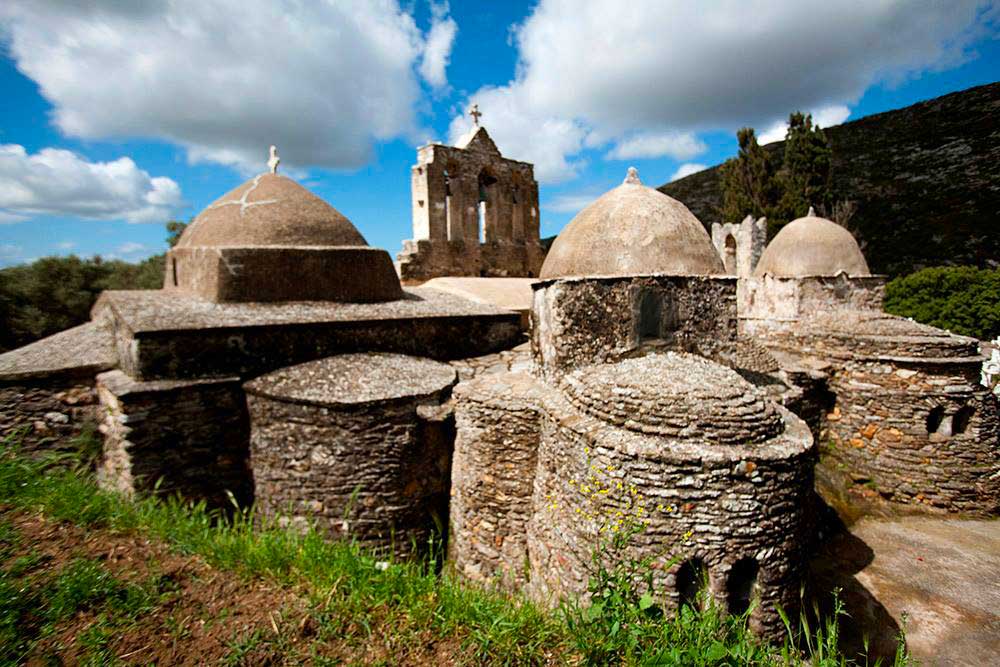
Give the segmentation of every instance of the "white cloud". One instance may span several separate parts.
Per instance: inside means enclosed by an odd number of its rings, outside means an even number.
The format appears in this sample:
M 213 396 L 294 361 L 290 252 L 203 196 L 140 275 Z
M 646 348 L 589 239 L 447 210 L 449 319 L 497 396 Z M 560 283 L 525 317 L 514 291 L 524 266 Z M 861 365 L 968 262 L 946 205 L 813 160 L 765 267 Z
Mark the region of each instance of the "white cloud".
M 821 108 L 811 112 L 814 124 L 823 128 L 841 124 L 848 119 L 852 111 L 846 106 L 840 104 Z M 762 145 L 776 141 L 784 141 L 788 127 L 787 120 L 779 120 L 758 135 L 758 143 Z
M 678 160 L 689 159 L 706 151 L 708 147 L 691 132 L 653 132 L 636 134 L 618 142 L 611 151 L 606 154 L 606 158 L 621 160 L 637 158 L 652 158 L 668 156 Z
M 568 194 L 558 195 L 542 205 L 544 209 L 559 213 L 576 213 L 597 199 L 601 193 L 576 193 L 574 194 Z
M 36 215 L 72 216 L 93 219 L 121 219 L 131 222 L 164 222 L 182 202 L 180 188 L 171 178 L 152 177 L 126 156 L 110 162 L 91 162 L 68 150 L 46 148 L 30 156 L 20 144 L 0 145 L 0 216 L 6 215 L 23 220 Z
M 432 22 L 426 38 L 426 42 L 419 70 L 422 77 L 434 88 L 442 88 L 447 84 L 446 69 L 449 63 L 451 50 L 458 30 L 457 23 L 447 15 L 448 11 L 448 2 L 438 4 L 431 2 Z
M 509 88 L 494 88 L 487 87 L 479 90 L 464 108 L 476 102 L 483 112 L 482 122 L 504 155 L 511 158 L 534 163 L 536 179 L 544 182 L 553 183 L 575 177 L 584 166 L 582 159 L 568 159 L 582 150 L 588 131 L 582 124 L 573 120 L 538 113 L 526 98 L 509 94 Z M 466 114 L 453 118 L 449 128 L 450 141 L 454 143 L 472 128 L 471 120 Z
M 190 160 L 230 164 L 248 172 L 263 170 L 269 143 L 278 145 L 285 166 L 359 167 L 369 159 L 373 141 L 411 135 L 417 131 L 416 110 L 421 93 L 416 64 L 426 52 L 421 69 L 437 84 L 444 83 L 444 68 L 450 48 L 448 20 L 441 14 L 430 43 L 395 0 L 339 0 L 335 2 L 300 2 L 293 0 L 177 0 L 153 3 L 132 3 L 107 0 L 75 3 L 58 0 L 9 0 L 0 11 L 1 31 L 9 39 L 9 52 L 19 70 L 37 82 L 43 95 L 54 105 L 53 121 L 65 135 L 90 139 L 114 137 L 155 137 L 185 145 Z
M 546 161 L 538 170 L 541 181 L 572 177 L 580 151 L 610 142 L 627 142 L 632 134 L 732 130 L 744 125 L 767 127 L 796 109 L 847 108 L 873 84 L 951 66 L 969 57 L 969 44 L 995 28 L 997 12 L 983 12 L 981 0 L 921 4 L 918 12 L 908 0 L 857 3 L 853 0 L 725 0 L 691 3 L 633 0 L 623 12 L 621 2 L 603 0 L 581 3 L 574 0 L 542 0 L 514 33 L 519 57 L 516 78 L 505 86 L 484 88 L 468 98 L 481 104 L 484 122 L 510 157 Z M 455 118 L 452 128 L 466 123 Z
M 697 163 L 685 163 L 680 166 L 673 174 L 670 179 L 670 182 L 675 181 L 687 176 L 704 170 L 708 168 L 708 165 Z
M 76 245 L 76 243 L 71 241 L 64 241 L 57 244 L 57 249 L 64 250 L 69 250 L 73 249 Z

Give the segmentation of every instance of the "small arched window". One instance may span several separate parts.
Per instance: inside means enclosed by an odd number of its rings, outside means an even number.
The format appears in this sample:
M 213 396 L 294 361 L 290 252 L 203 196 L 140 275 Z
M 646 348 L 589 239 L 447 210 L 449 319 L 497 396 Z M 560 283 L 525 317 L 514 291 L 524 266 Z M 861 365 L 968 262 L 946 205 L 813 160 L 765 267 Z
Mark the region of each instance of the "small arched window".
M 696 609 L 701 609 L 705 590 L 708 580 L 707 568 L 701 559 L 695 558 L 684 562 L 676 573 L 676 588 L 679 599 L 679 607 L 686 605 Z
M 741 615 L 748 610 L 756 590 L 756 586 L 759 567 L 757 561 L 752 558 L 743 558 L 736 562 L 730 570 L 727 582 L 727 605 L 728 613 L 732 615 Z

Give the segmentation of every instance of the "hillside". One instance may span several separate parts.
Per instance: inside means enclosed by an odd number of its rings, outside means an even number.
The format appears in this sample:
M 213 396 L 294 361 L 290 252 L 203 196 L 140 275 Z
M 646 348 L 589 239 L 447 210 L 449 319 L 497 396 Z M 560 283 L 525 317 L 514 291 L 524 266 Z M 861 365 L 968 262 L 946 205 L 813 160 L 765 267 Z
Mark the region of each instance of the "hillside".
M 873 273 L 904 274 L 929 265 L 954 264 L 996 266 L 1000 258 L 1000 121 L 1000 81 L 827 128 L 833 151 L 833 189 L 838 199 L 855 200 L 858 209 L 850 223 L 861 243 Z M 684 202 L 707 227 L 716 219 L 722 196 L 718 165 L 660 187 L 661 191 Z M 765 149 L 777 156 L 783 154 L 784 142 L 769 143 Z

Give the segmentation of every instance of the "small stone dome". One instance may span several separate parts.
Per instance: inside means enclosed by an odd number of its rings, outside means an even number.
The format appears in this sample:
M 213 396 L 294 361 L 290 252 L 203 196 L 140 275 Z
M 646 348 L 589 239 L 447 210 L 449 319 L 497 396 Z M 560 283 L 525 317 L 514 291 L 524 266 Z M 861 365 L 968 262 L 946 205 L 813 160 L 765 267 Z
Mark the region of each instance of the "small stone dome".
M 456 370 L 447 364 L 424 358 L 392 353 L 358 353 L 333 356 L 280 369 L 257 378 L 245 384 L 246 391 L 252 395 L 275 400 L 328 407 L 347 406 L 423 397 L 444 391 L 457 382 Z
M 741 445 L 761 443 L 782 433 L 785 428 L 781 415 L 762 393 L 734 371 L 695 355 L 686 353 L 666 352 L 609 364 L 589 366 L 576 370 L 565 377 L 562 384 L 563 393 L 578 409 L 602 420 L 632 431 L 679 440 L 697 440 L 714 444 Z
M 323 200 L 291 179 L 273 173 L 263 173 L 249 180 L 222 196 L 203 210 L 183 233 L 176 247 L 330 246 L 367 246 L 366 240 L 347 218 Z
M 870 272 L 864 256 L 851 233 L 843 227 L 832 221 L 816 216 L 811 207 L 807 216 L 794 220 L 782 228 L 763 252 L 754 273 L 757 277 L 767 274 L 782 277 L 831 276 L 844 272 L 850 276 L 869 276 Z
M 621 185 L 606 193 L 582 210 L 557 237 L 548 253 L 540 273 L 542 279 L 576 276 L 610 276 L 655 274 L 690 275 L 712 275 L 725 273 L 724 267 L 704 227 L 683 203 L 641 183 L 634 168 L 630 168 L 628 176 Z

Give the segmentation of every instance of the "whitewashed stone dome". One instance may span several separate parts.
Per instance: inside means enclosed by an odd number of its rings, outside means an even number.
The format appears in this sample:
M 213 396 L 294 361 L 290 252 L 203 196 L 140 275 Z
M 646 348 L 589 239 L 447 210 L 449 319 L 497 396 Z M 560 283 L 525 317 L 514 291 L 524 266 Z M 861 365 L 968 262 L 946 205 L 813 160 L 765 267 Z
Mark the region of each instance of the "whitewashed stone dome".
M 811 207 L 808 214 L 789 223 L 781 229 L 764 251 L 753 274 L 760 276 L 767 274 L 780 277 L 832 276 L 843 272 L 850 276 L 869 276 L 870 272 L 866 261 L 855 239 L 847 229 L 830 220 L 816 216 Z
M 712 275 L 724 273 L 724 266 L 702 224 L 683 203 L 641 183 L 634 168 L 630 168 L 628 176 L 622 184 L 603 195 L 580 212 L 556 238 L 539 273 L 542 280 L 574 276 L 611 276 L 657 274 L 686 275 Z

